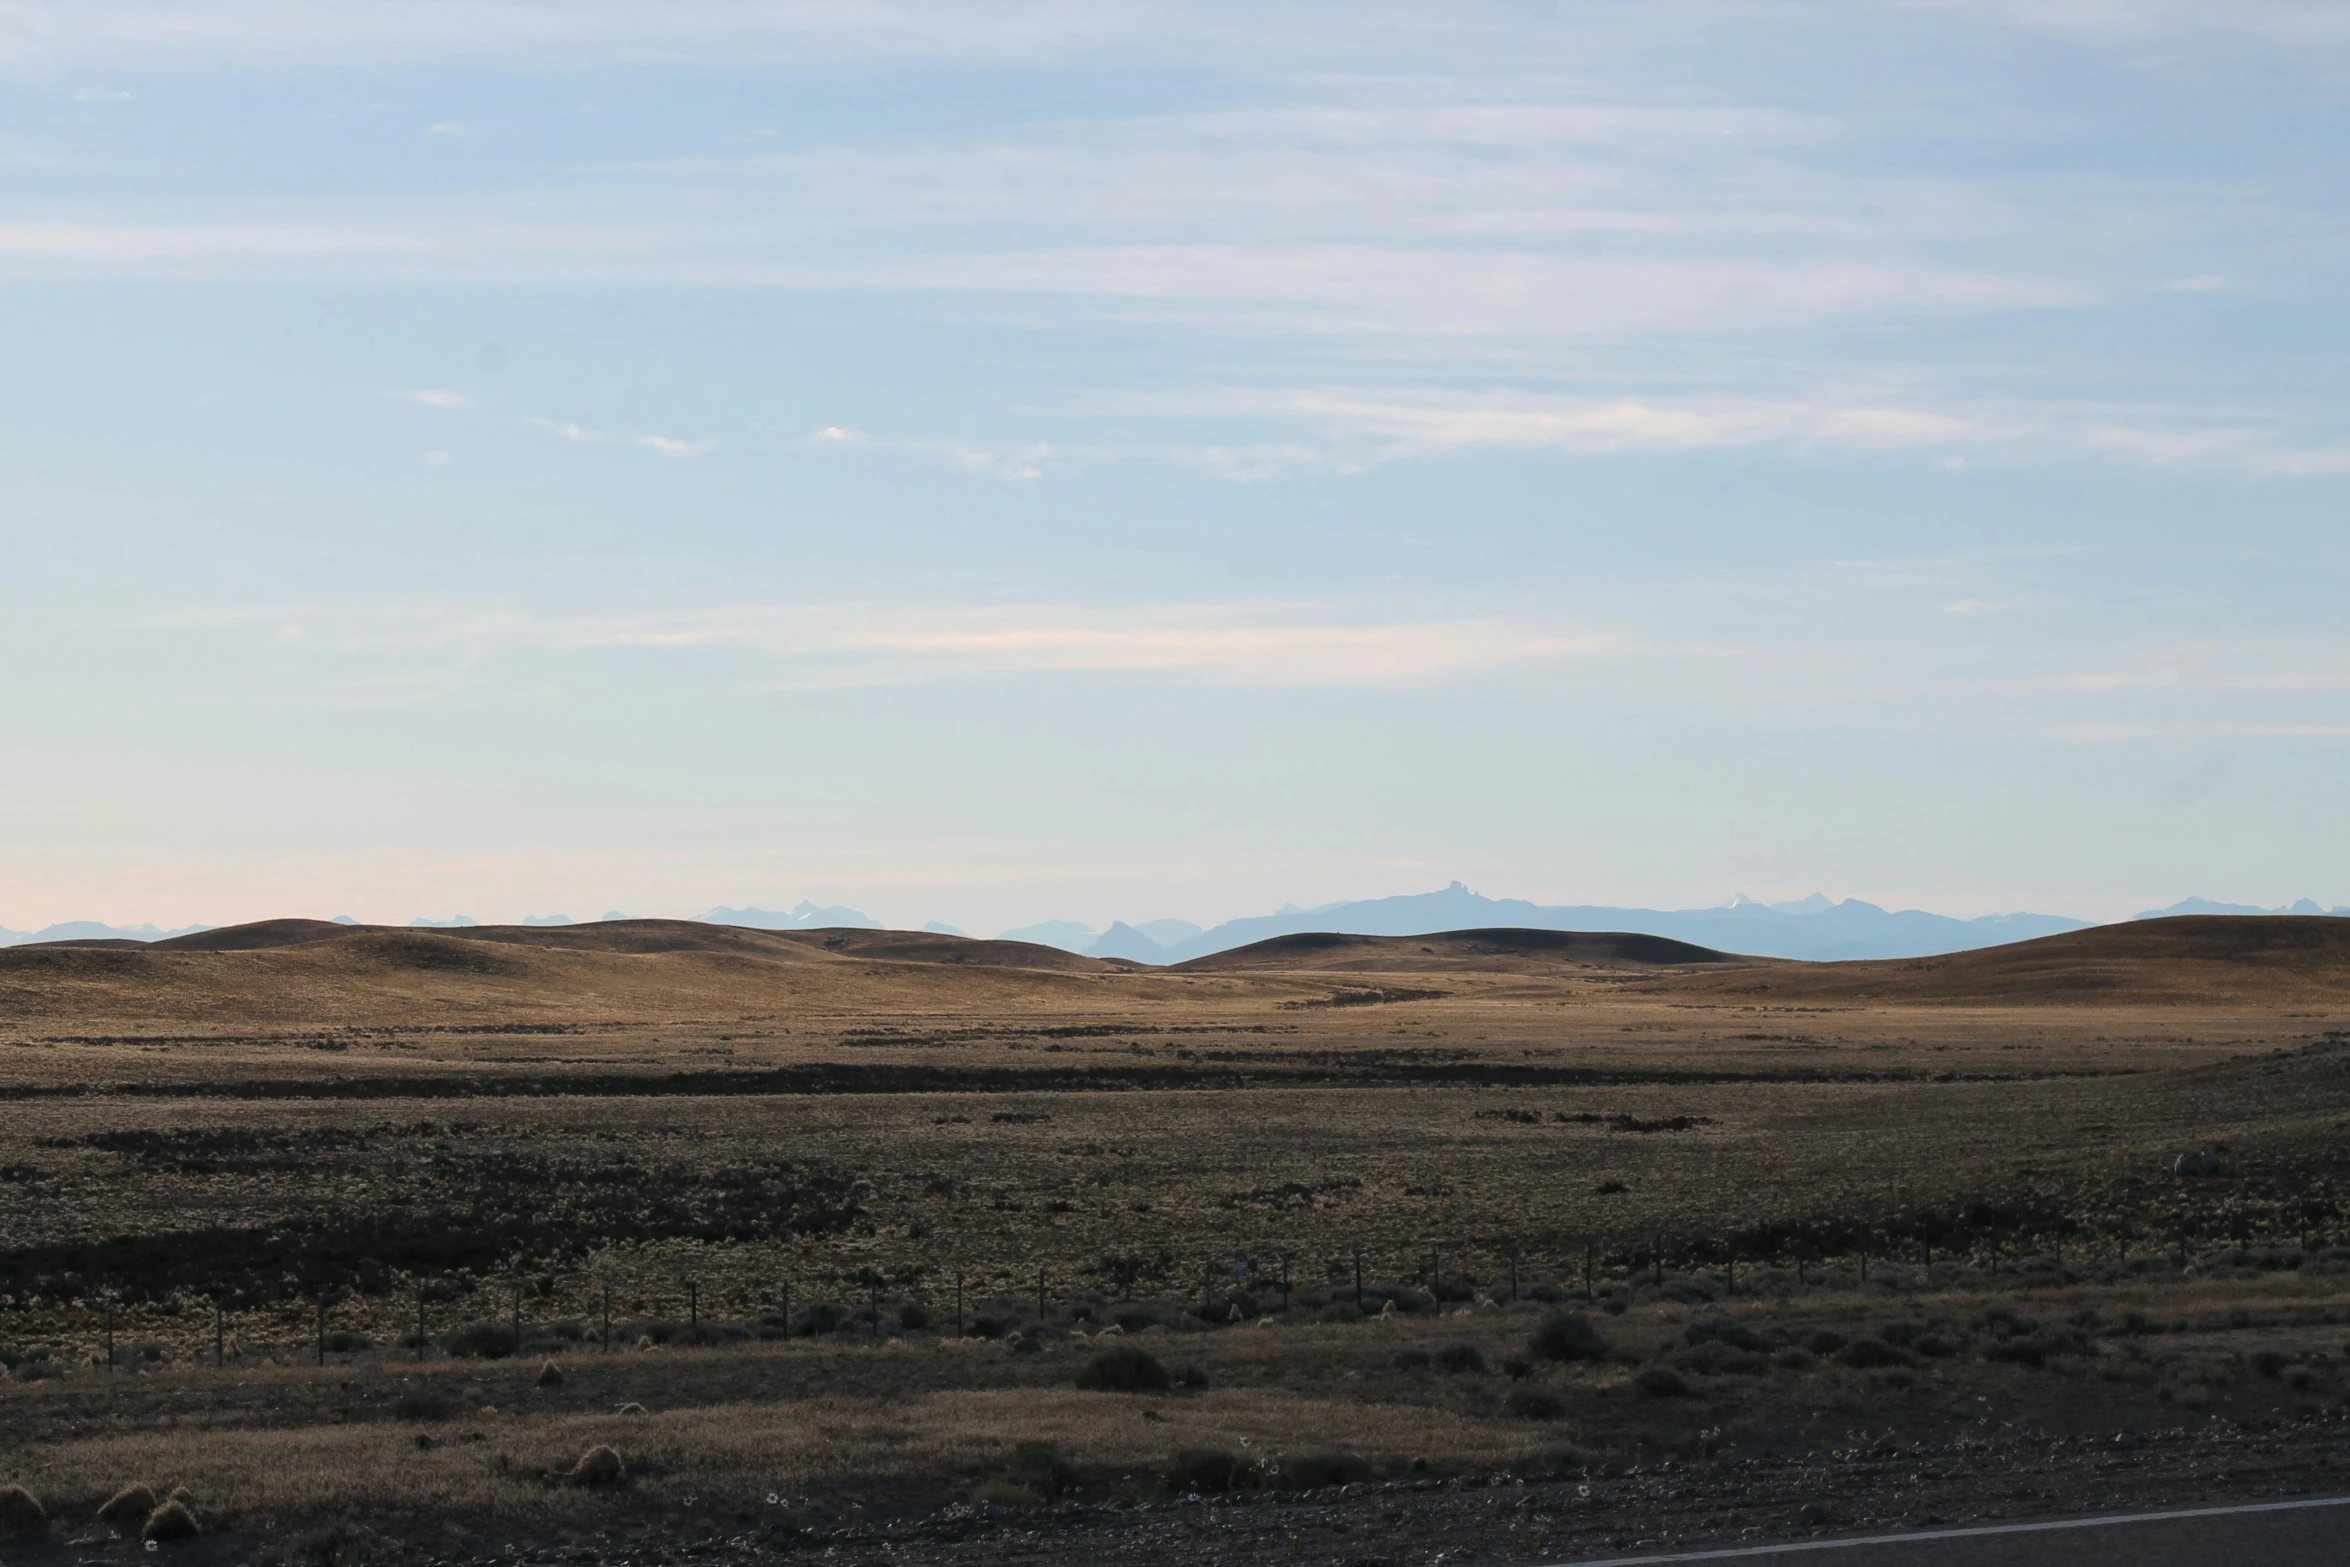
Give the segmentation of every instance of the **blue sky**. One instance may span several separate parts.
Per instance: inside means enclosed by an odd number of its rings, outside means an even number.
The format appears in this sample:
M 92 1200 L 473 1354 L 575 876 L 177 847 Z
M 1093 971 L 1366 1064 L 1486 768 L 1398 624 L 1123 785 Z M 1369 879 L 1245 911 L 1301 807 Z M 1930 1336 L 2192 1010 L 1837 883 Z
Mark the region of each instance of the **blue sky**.
M 1671 906 L 1827 891 L 1943 910 L 2123 914 L 2186 896 L 2349 903 L 2349 262 L 2350 9 L 2320 5 L 2056 3 L 1222 6 L 89 1 L 0 8 L 0 659 L 0 925 L 347 913 L 378 920 L 847 902 L 896 923 L 1226 916 L 1464 881 L 1494 895 Z

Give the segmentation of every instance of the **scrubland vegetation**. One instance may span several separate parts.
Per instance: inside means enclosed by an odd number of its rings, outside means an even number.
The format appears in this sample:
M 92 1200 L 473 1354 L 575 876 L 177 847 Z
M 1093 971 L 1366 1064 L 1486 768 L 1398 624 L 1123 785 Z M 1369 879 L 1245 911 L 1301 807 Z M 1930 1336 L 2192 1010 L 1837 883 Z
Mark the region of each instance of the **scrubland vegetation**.
M 331 1561 L 480 1550 L 499 1540 L 709 1539 L 823 1549 L 916 1519 L 937 1533 L 1093 1518 L 1186 1497 L 1419 1496 L 1408 1487 L 1506 1485 L 1559 1501 L 1538 1528 L 1512 1513 L 1509 1551 L 1610 1537 L 1658 1465 L 1726 1479 L 1710 1527 L 1782 1528 L 1963 1506 L 2030 1506 L 2040 1444 L 2123 1432 L 2157 1478 L 2172 1444 L 2219 1430 L 2299 1433 L 2328 1464 L 2349 1411 L 2350 981 L 2308 959 L 2279 1005 L 2222 988 L 2153 1000 L 2036 963 L 2041 995 L 2018 994 L 2008 958 L 1989 1002 L 1801 994 L 1888 965 L 1667 967 L 1488 951 L 1398 969 L 1409 983 L 1283 967 L 1175 974 L 685 952 L 539 953 L 438 937 L 330 962 L 332 941 L 178 956 L 59 954 L 0 961 L 0 1366 L 0 1524 L 31 1542 L 186 1534 Z M 1886 1442 L 1962 1461 L 1974 1482 L 1794 1503 L 1770 1466 L 1845 1465 Z M 2218 1173 L 2181 1179 L 2176 1155 L 2209 1149 Z

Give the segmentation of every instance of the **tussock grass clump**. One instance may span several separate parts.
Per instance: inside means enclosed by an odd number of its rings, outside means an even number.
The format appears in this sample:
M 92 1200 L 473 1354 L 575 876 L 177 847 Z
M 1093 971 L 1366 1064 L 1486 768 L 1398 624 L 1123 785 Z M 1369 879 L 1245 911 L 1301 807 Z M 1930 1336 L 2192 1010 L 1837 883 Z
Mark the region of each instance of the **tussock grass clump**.
M 1667 1366 L 1654 1366 L 1642 1372 L 1635 1380 L 1635 1385 L 1644 1396 L 1659 1400 L 1688 1398 L 1694 1395 L 1694 1388 L 1680 1373 Z
M 155 1508 L 145 1520 L 141 1532 L 142 1538 L 149 1541 L 166 1542 L 193 1538 L 202 1531 L 193 1512 L 182 1500 L 172 1499 Z
M 46 1512 L 39 1500 L 21 1484 L 0 1485 L 0 1531 L 21 1532 L 41 1529 L 46 1524 Z
M 1482 1373 L 1487 1369 L 1484 1355 L 1474 1344 L 1456 1343 L 1436 1351 L 1435 1363 L 1442 1370 L 1453 1373 Z
M 1609 1356 L 1611 1347 L 1607 1339 L 1585 1314 L 1578 1312 L 1555 1312 L 1546 1316 L 1530 1338 L 1529 1350 L 1537 1358 L 1555 1361 L 1603 1361 Z
M 1076 1466 L 1051 1442 L 1032 1440 L 1019 1443 L 1014 1449 L 1009 1462 L 1010 1477 L 1020 1486 L 1047 1500 L 1056 1499 L 1077 1489 L 1081 1478 Z
M 1132 1393 L 1166 1391 L 1172 1386 L 1173 1378 L 1158 1358 L 1136 1345 L 1118 1345 L 1096 1354 L 1078 1372 L 1075 1385 L 1082 1390 Z
M 564 1383 L 565 1379 L 564 1373 L 554 1360 L 544 1360 L 535 1378 L 535 1385 L 543 1388 L 558 1387 Z
M 609 1488 L 620 1484 L 626 1479 L 626 1467 L 620 1455 L 611 1446 L 599 1445 L 584 1453 L 569 1472 L 567 1479 L 570 1484 L 585 1488 Z
M 1533 1421 L 1549 1421 L 1564 1418 L 1568 1412 L 1567 1400 L 1551 1390 L 1530 1383 L 1516 1386 L 1502 1401 L 1502 1412 L 1510 1418 Z
M 1834 1353 L 1838 1363 L 1853 1369 L 1879 1369 L 1904 1366 L 1910 1364 L 1910 1357 L 1896 1346 L 1876 1336 L 1861 1336 L 1847 1342 Z
M 96 1520 L 119 1533 L 128 1534 L 138 1529 L 160 1504 L 153 1490 L 144 1484 L 134 1483 L 123 1487 L 98 1509 Z
M 394 1418 L 406 1421 L 436 1422 L 451 1419 L 456 1411 L 455 1403 L 445 1392 L 434 1388 L 407 1391 L 393 1401 L 391 1409 Z
M 1163 1489 L 1177 1494 L 1222 1495 L 1245 1489 L 1251 1477 L 1250 1465 L 1228 1450 L 1209 1448 L 1179 1448 L 1174 1454 L 1162 1479 Z
M 1370 1463 L 1351 1453 L 1330 1451 L 1285 1459 L 1281 1471 L 1281 1483 L 1286 1490 L 1313 1490 L 1367 1482 L 1375 1477 Z

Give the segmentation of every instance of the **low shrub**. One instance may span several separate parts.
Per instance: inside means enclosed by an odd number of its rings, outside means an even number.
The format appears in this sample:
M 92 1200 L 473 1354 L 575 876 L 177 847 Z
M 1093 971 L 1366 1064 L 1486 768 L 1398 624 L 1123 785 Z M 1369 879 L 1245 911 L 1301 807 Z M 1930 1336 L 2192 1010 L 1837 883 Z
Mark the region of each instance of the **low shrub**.
M 1078 1372 L 1075 1385 L 1082 1390 L 1130 1393 L 1161 1392 L 1171 1388 L 1173 1379 L 1167 1369 L 1155 1356 L 1135 1345 L 1118 1345 L 1094 1355 Z
M 1838 1363 L 1851 1369 L 1876 1369 L 1908 1365 L 1910 1358 L 1903 1351 L 1883 1338 L 1865 1335 L 1848 1341 L 1834 1355 Z
M 849 1314 L 842 1308 L 832 1303 L 818 1301 L 804 1306 L 792 1316 L 790 1327 L 793 1337 L 817 1337 L 839 1331 L 849 1322 Z M 982 1336 L 1002 1337 L 1000 1330 Z
M 21 1484 L 0 1485 L 0 1531 L 15 1532 L 39 1530 L 46 1524 L 46 1512 L 39 1500 Z
M 1804 1347 L 1815 1355 L 1830 1355 L 1842 1348 L 1847 1341 L 1846 1336 L 1829 1329 L 1821 1328 L 1812 1331 L 1804 1338 Z
M 1286 1490 L 1314 1490 L 1367 1482 L 1375 1476 L 1371 1466 L 1361 1458 L 1346 1452 L 1323 1452 L 1285 1460 L 1281 1469 L 1281 1483 Z
M 1548 1444 L 1519 1465 L 1521 1469 L 1534 1475 L 1560 1476 L 1578 1473 L 1587 1468 L 1587 1460 L 1581 1451 L 1569 1444 L 1561 1442 Z
M 917 1304 L 908 1304 L 899 1308 L 895 1315 L 901 1332 L 913 1332 L 925 1330 L 931 1325 L 931 1314 L 927 1309 Z
M 1194 1365 L 1180 1368 L 1173 1373 L 1176 1384 L 1186 1389 L 1197 1391 L 1207 1389 L 1211 1383 L 1208 1374 L 1200 1367 Z
M 1440 1369 L 1450 1373 L 1483 1373 L 1487 1368 L 1483 1354 L 1474 1344 L 1455 1343 L 1436 1351 L 1435 1362 Z
M 2247 1363 L 2257 1374 L 2267 1378 L 2278 1378 L 2291 1361 L 2286 1354 L 2273 1348 L 2263 1348 L 2252 1352 L 2246 1357 Z
M 1012 1478 L 1019 1484 L 1049 1501 L 1079 1488 L 1080 1476 L 1076 1466 L 1050 1442 L 1027 1441 L 1018 1444 L 1012 1453 L 1009 1465 Z
M 1175 1494 L 1225 1495 L 1245 1488 L 1251 1472 L 1246 1462 L 1226 1450 L 1205 1448 L 1180 1448 L 1174 1454 L 1162 1478 L 1163 1489 Z
M 1564 1362 L 1605 1360 L 1610 1352 L 1610 1343 L 1587 1316 L 1578 1312 L 1554 1312 L 1545 1317 L 1528 1342 L 1530 1351 L 1536 1358 Z
M 564 1373 L 554 1360 L 544 1360 L 535 1378 L 535 1385 L 543 1388 L 561 1386 L 566 1379 Z
M 143 1539 L 156 1542 L 167 1542 L 193 1538 L 201 1531 L 192 1510 L 183 1502 L 175 1499 L 165 1501 L 145 1519 L 141 1532 Z
M 325 1348 L 332 1353 L 358 1353 L 372 1348 L 372 1342 L 366 1335 L 346 1330 L 339 1330 L 326 1335 Z
M 1736 1350 L 1754 1353 L 1767 1353 L 1773 1346 L 1773 1341 L 1736 1320 L 1719 1317 L 1709 1317 L 1692 1324 L 1682 1335 L 1684 1344 L 1692 1347 L 1709 1343 L 1720 1344 Z
M 609 1446 L 599 1445 L 590 1449 L 580 1457 L 567 1476 L 569 1483 L 584 1488 L 606 1488 L 620 1485 L 626 1478 L 626 1467 L 619 1454 Z
M 1408 1346 L 1398 1350 L 1392 1355 L 1390 1364 L 1396 1370 L 1418 1370 L 1427 1368 L 1432 1362 L 1433 1357 L 1426 1349 L 1415 1346 Z
M 1522 1380 L 1530 1376 L 1534 1368 L 1531 1361 L 1521 1356 L 1511 1356 L 1503 1362 L 1503 1372 L 1513 1380 Z
M 1565 1418 L 1569 1407 L 1564 1397 L 1538 1385 L 1527 1383 L 1513 1388 L 1502 1401 L 1502 1412 L 1509 1418 L 1534 1421 L 1547 1421 Z
M 1694 1389 L 1682 1375 L 1671 1367 L 1654 1366 L 1640 1373 L 1635 1380 L 1635 1387 L 1645 1396 L 1656 1399 L 1678 1399 L 1693 1396 Z
M 1707 1375 L 1757 1375 L 1769 1370 L 1770 1360 L 1765 1355 L 1735 1348 L 1719 1342 L 1707 1341 L 1674 1353 L 1673 1363 L 1688 1370 Z
M 122 1534 L 129 1534 L 140 1528 L 159 1505 L 159 1500 L 149 1486 L 134 1483 L 118 1490 L 97 1512 L 97 1521 Z
M 490 1360 L 507 1358 L 515 1353 L 517 1345 L 511 1329 L 504 1324 L 481 1322 L 464 1325 L 440 1336 L 440 1345 L 451 1358 L 476 1358 Z
M 429 1388 L 405 1392 L 393 1401 L 390 1411 L 396 1419 L 421 1422 L 436 1422 L 451 1419 L 457 1410 L 454 1401 L 442 1390 Z

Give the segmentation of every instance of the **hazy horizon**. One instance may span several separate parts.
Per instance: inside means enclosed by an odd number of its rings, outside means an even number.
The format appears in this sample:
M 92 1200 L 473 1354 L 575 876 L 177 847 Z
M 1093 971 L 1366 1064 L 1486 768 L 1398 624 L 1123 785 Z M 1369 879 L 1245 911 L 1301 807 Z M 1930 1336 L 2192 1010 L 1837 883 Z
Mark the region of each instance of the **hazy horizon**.
M 2350 904 L 2349 412 L 2338 147 L 2350 141 L 2350 28 L 2294 4 L 1816 6 L 1685 0 L 1638 8 L 810 5 L 85 3 L 0 16 L 0 260 L 14 373 L 0 384 L 0 713 L 11 765 L 0 807 L 0 927 L 114 915 L 169 927 L 310 912 L 384 922 L 819 902 L 988 933 L 1048 920 L 1221 919 L 1461 881 L 1537 902 L 1681 909 L 1834 890 L 1892 909 L 2117 918 L 2184 899 Z

